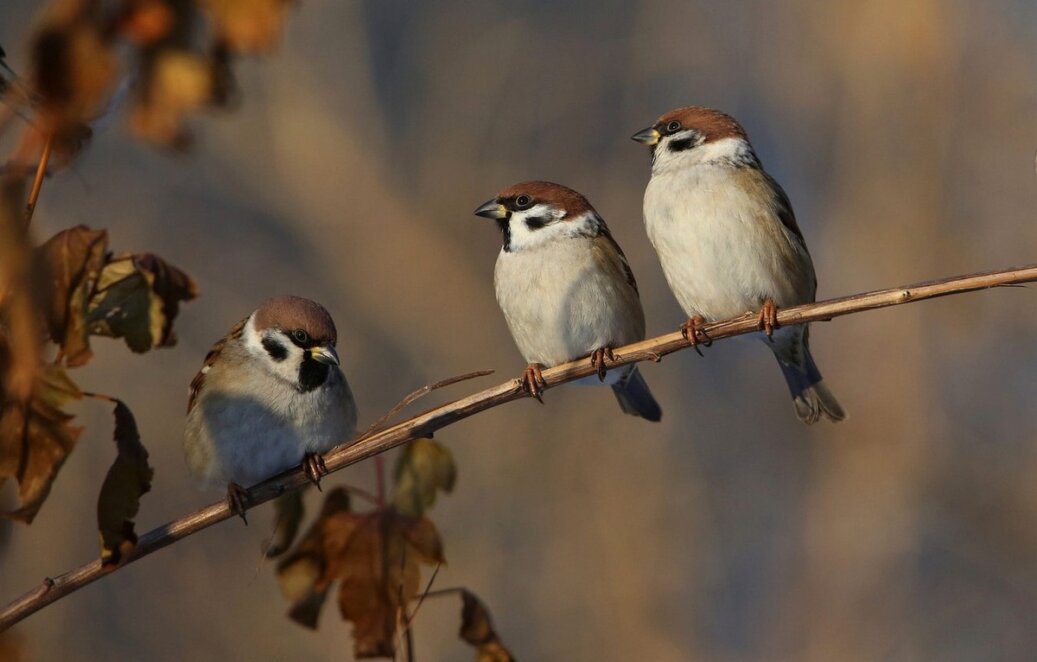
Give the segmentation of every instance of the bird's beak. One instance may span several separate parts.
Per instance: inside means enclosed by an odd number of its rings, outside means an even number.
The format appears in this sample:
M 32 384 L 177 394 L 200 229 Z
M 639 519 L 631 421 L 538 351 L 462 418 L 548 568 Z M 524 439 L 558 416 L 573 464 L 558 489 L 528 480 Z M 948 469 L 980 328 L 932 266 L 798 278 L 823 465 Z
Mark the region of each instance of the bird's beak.
M 654 128 L 650 127 L 638 132 L 631 137 L 631 139 L 649 146 L 655 146 L 659 141 L 662 135 Z
M 310 350 L 311 355 L 314 360 L 329 365 L 339 366 L 340 364 L 339 358 L 334 347 L 330 345 L 315 347 Z
M 500 220 L 508 217 L 508 210 L 494 199 L 486 202 L 477 208 L 473 213 L 478 216 L 486 218 Z

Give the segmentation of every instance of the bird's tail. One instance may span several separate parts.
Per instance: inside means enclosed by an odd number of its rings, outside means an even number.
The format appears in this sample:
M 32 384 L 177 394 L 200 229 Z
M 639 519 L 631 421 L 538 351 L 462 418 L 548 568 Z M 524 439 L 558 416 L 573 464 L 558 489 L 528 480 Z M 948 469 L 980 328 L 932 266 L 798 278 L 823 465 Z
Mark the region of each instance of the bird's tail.
M 661 419 L 662 412 L 660 407 L 640 373 L 636 367 L 619 381 L 611 385 L 619 404 L 624 413 L 640 417 L 650 421 L 656 422 Z
M 782 339 L 775 335 L 774 342 L 771 346 L 790 390 L 798 418 L 808 425 L 815 423 L 824 417 L 834 422 L 843 421 L 847 415 L 836 398 L 824 382 L 810 352 L 808 340 L 808 331 L 806 327 L 795 327 L 787 330 Z

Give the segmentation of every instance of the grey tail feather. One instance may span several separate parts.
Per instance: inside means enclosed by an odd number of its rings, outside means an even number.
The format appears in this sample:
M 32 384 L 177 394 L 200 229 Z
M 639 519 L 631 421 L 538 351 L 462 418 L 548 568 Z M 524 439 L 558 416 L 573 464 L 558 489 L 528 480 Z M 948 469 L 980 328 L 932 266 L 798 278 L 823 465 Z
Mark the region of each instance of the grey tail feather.
M 818 422 L 823 416 L 834 422 L 842 421 L 846 418 L 846 414 L 839 402 L 825 384 L 808 348 L 805 343 L 803 347 L 804 365 L 800 366 L 786 361 L 776 354 L 780 366 L 793 398 L 796 412 L 800 420 L 809 425 Z
M 653 396 L 648 386 L 636 366 L 628 375 L 618 382 L 611 385 L 619 404 L 624 413 L 640 417 L 650 421 L 657 422 L 661 420 L 662 413 L 661 408 Z

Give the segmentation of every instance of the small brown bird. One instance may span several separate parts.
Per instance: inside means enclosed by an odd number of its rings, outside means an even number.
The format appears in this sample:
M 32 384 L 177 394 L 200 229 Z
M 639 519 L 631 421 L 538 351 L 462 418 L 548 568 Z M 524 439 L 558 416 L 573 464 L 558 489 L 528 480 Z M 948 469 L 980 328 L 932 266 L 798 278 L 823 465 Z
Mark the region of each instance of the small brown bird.
M 357 412 L 352 392 L 340 369 L 336 349 L 337 333 L 333 320 L 322 305 L 296 296 L 280 296 L 265 301 L 257 310 L 233 327 L 209 352 L 201 369 L 191 383 L 183 450 L 189 468 L 201 488 L 228 486 L 228 499 L 233 509 L 244 518 L 245 488 L 305 461 L 306 473 L 317 483 L 324 470 L 319 454 L 348 441 L 355 431 Z
M 682 328 L 691 342 L 701 341 L 701 323 L 735 317 L 750 311 L 760 311 L 760 321 L 791 392 L 799 419 L 810 425 L 823 416 L 836 422 L 846 418 L 842 407 L 824 383 L 809 350 L 807 325 L 799 325 L 776 330 L 776 309 L 815 301 L 816 279 L 813 264 L 787 196 L 778 183 L 764 171 L 741 125 L 725 113 L 702 107 L 684 107 L 661 116 L 654 125 L 631 137 L 651 147 L 652 171 L 644 196 L 644 217 L 649 238 L 656 249 L 668 283 L 689 319 Z
M 540 370 L 590 354 L 592 363 L 598 368 L 598 379 L 610 383 L 623 412 L 653 421 L 661 420 L 661 410 L 635 364 L 608 372 L 605 367 L 614 347 L 642 340 L 645 336 L 645 322 L 636 282 L 624 255 L 602 219 L 584 197 L 572 189 L 550 182 L 534 181 L 513 185 L 475 210 L 474 214 L 496 220 L 503 234 L 503 244 L 496 263 L 494 278 L 497 299 L 517 346 L 529 365 L 523 378 L 528 390 L 538 398 L 542 385 Z

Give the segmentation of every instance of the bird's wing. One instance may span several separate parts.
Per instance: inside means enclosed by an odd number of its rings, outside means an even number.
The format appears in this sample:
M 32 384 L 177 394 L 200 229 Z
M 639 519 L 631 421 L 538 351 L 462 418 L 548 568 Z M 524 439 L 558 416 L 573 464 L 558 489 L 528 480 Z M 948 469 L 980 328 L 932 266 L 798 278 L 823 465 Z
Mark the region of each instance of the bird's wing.
M 186 412 L 190 413 L 196 403 L 199 394 L 205 381 L 206 375 L 214 364 L 218 359 L 223 349 L 230 340 L 236 340 L 241 338 L 247 318 L 238 322 L 231 330 L 228 335 L 216 342 L 205 358 L 202 367 L 190 383 L 188 407 Z
M 621 248 L 612 235 L 604 221 L 599 218 L 600 222 L 600 234 L 595 238 L 595 242 L 602 242 L 600 251 L 607 255 L 614 255 L 613 259 L 618 261 L 618 265 L 622 271 L 626 281 L 636 293 L 639 293 L 637 283 L 631 268 Z

